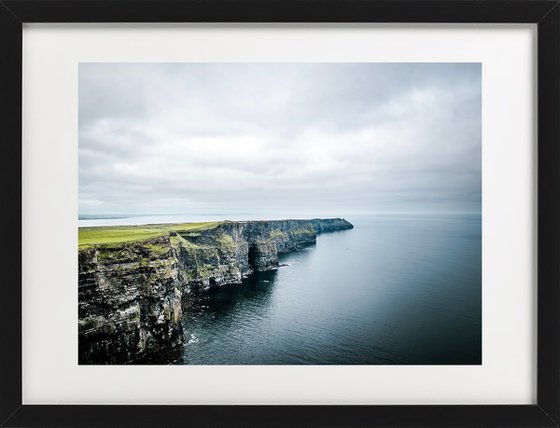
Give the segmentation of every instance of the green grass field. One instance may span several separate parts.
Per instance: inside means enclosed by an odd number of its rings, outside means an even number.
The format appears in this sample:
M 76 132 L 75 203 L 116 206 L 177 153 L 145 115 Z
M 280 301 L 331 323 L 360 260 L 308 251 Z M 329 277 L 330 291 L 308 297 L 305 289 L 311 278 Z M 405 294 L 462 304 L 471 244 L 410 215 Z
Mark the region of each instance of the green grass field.
M 171 231 L 175 231 L 179 232 L 188 231 L 196 232 L 215 228 L 223 222 L 201 222 L 197 223 L 160 224 L 133 226 L 79 227 L 78 238 L 78 244 L 80 249 L 99 244 L 110 244 L 135 241 L 142 241 L 164 235 Z

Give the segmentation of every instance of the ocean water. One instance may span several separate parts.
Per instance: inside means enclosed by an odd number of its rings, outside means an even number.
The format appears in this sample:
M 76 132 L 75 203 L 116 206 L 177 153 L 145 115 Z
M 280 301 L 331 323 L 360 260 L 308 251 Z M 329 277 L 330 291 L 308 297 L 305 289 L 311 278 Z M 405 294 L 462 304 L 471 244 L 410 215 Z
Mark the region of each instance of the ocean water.
M 355 225 L 355 229 L 318 235 L 316 245 L 281 256 L 281 260 L 286 266 L 274 271 L 255 273 L 242 283 L 192 295 L 185 307 L 184 327 L 189 341 L 177 364 L 481 364 L 481 215 L 379 215 L 380 216 L 346 218 Z

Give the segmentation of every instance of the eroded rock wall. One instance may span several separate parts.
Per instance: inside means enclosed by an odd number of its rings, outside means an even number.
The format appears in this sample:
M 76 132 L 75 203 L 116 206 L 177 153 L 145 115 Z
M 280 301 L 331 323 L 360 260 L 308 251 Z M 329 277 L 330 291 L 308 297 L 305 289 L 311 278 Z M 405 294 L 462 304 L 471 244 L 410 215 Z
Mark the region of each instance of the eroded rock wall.
M 180 282 L 178 278 L 177 258 L 172 250 L 168 236 L 141 243 L 128 243 L 117 246 L 85 249 L 79 252 L 79 362 L 96 364 L 129 363 L 164 357 L 161 352 L 170 353 L 180 350 L 184 342 L 182 319 Z

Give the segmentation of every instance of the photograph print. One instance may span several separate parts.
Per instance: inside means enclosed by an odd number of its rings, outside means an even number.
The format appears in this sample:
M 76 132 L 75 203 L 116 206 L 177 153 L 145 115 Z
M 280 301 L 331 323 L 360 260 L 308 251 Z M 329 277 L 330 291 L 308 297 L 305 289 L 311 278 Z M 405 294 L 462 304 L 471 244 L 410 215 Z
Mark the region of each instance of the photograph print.
M 481 63 L 80 63 L 79 74 L 78 363 L 84 365 L 478 365 L 482 363 L 481 274 Z

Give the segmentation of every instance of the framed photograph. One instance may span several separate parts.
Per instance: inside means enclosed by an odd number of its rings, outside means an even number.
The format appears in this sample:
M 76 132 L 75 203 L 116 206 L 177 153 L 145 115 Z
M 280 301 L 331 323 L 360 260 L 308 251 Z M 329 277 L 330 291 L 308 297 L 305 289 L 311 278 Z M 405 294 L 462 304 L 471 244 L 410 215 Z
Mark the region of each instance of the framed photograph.
M 172 2 L 72 0 L 58 1 L 0 1 L 1 101 L 6 196 L 2 326 L 0 420 L 3 426 L 185 426 L 342 427 L 421 426 L 560 427 L 560 240 L 558 195 L 560 191 L 560 10 L 558 1 L 448 1 L 304 0 Z

